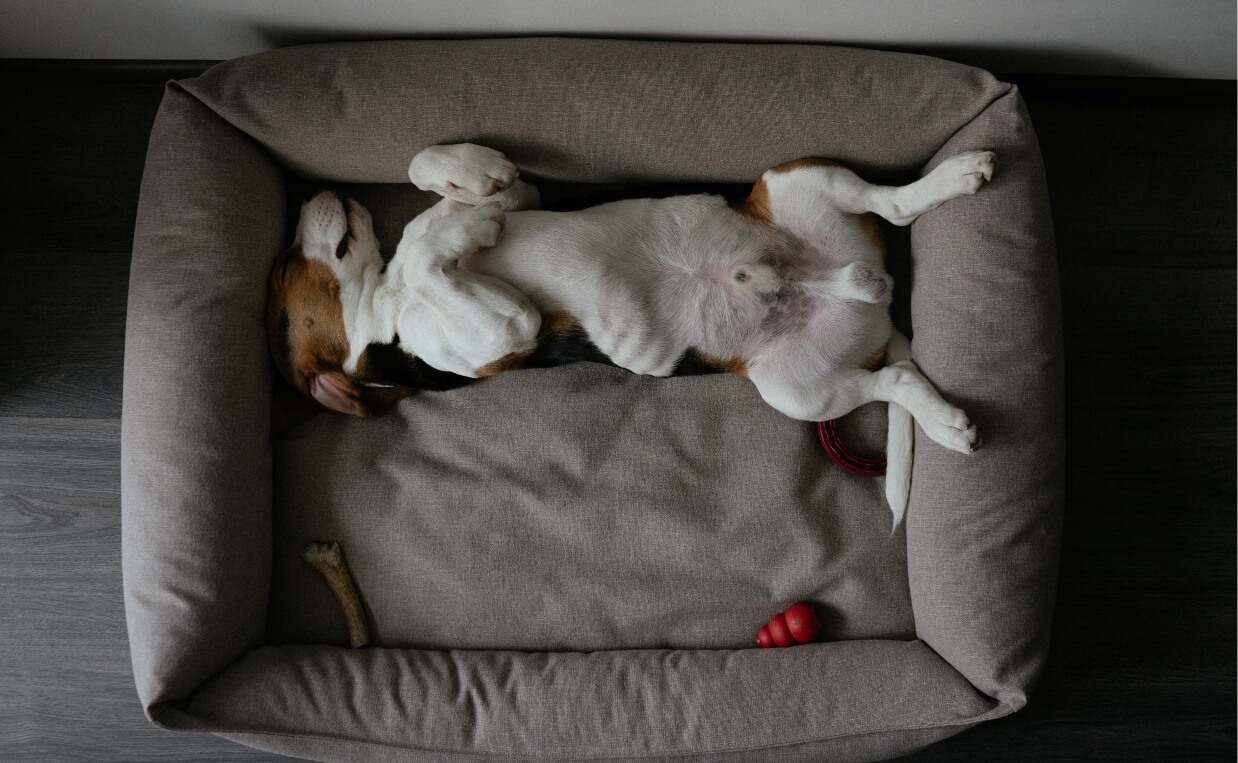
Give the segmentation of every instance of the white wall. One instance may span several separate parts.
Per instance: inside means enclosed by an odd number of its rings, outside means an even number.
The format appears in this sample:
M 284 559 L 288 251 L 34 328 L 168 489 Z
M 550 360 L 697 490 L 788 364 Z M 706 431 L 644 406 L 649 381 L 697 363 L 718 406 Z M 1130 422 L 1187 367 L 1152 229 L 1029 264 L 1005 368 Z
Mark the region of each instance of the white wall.
M 0 0 L 0 57 L 170 59 L 223 59 L 303 42 L 398 37 L 527 35 L 532 34 L 830 42 L 927 52 L 1005 72 L 1235 78 L 1235 0 L 747 0 L 263 0 Z

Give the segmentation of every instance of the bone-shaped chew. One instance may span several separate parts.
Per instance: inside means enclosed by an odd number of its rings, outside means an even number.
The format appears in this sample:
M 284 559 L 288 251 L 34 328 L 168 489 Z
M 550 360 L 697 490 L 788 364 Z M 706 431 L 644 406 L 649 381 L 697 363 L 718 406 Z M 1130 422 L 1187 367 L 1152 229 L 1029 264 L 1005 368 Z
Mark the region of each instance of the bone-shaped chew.
M 335 598 L 344 616 L 347 625 L 351 648 L 359 648 L 368 644 L 368 631 L 364 614 L 356 589 L 344 560 L 339 544 L 333 543 L 309 543 L 303 551 L 302 558 L 321 574 Z

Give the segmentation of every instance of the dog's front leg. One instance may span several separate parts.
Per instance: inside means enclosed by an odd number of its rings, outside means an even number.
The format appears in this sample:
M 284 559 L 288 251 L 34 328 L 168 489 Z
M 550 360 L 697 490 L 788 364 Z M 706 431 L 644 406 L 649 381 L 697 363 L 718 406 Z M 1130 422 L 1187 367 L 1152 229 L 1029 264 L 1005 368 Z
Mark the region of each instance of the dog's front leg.
M 495 246 L 506 220 L 505 213 L 497 203 L 472 206 L 450 199 L 445 199 L 407 224 L 393 260 L 401 259 L 405 279 L 419 277 L 429 270 L 453 268 L 458 260 L 481 249 Z
M 445 218 L 473 207 L 450 199 L 444 198 L 435 205 L 419 214 L 405 226 L 401 240 L 386 269 L 389 288 L 398 294 L 403 294 L 407 259 L 412 256 L 431 257 L 438 255 L 456 259 L 464 255 L 454 253 L 453 245 L 456 249 L 463 248 L 467 251 L 474 251 L 482 246 L 481 242 L 468 242 L 464 236 L 454 244 L 438 241 L 426 246 L 417 246 L 413 244 L 426 236 L 428 231 Z M 501 218 L 497 224 L 500 230 L 503 224 Z M 413 254 L 421 251 L 420 255 Z
M 408 172 L 410 181 L 420 189 L 435 192 L 449 199 L 472 206 L 496 201 L 506 212 L 537 208 L 541 199 L 536 187 L 518 179 L 519 173 L 515 165 L 497 150 L 473 144 L 464 144 L 432 146 L 421 151 L 411 160 Z
M 403 246 L 405 241 L 411 241 L 425 236 L 428 230 L 438 221 L 450 215 L 464 211 L 472 206 L 449 198 L 444 198 L 430 208 L 419 214 L 405 226 L 400 246 L 397 250 L 408 248 Z
M 542 316 L 523 293 L 501 280 L 458 268 L 459 259 L 496 244 L 502 229 L 505 215 L 496 203 L 470 207 L 445 199 L 443 212 L 410 222 L 391 262 L 399 264 L 406 302 L 396 324 L 403 345 L 434 368 L 463 376 L 478 377 L 482 368 L 510 354 L 531 350 L 535 345 Z

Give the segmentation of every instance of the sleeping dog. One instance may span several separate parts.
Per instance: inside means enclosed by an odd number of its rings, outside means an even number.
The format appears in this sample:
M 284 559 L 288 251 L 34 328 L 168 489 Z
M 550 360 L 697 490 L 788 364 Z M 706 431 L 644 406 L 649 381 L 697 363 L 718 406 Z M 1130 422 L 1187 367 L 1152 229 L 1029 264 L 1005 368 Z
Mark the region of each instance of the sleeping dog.
M 944 400 L 911 361 L 908 341 L 893 329 L 889 315 L 892 281 L 884 269 L 884 245 L 874 214 L 902 226 L 949 200 L 978 190 L 996 170 L 995 154 L 978 150 L 948 159 L 918 181 L 902 187 L 875 186 L 828 159 L 801 159 L 767 170 L 737 206 L 713 194 L 619 201 L 575 212 L 535 211 L 539 194 L 501 153 L 479 145 L 428 147 L 410 162 L 412 182 L 445 198 L 408 223 L 392 260 L 384 265 L 367 210 L 355 202 L 325 191 L 305 204 L 293 246 L 277 258 L 270 276 L 267 320 L 272 353 L 284 380 L 306 397 L 329 409 L 363 417 L 377 416 L 417 389 L 443 390 L 500 372 L 585 360 L 607 363 L 651 377 L 726 371 L 749 378 L 768 405 L 793 418 L 810 421 L 834 419 L 870 401 L 891 402 L 886 494 L 897 524 L 904 514 L 909 488 L 913 416 L 930 439 L 961 454 L 974 451 L 980 438 L 964 412 Z

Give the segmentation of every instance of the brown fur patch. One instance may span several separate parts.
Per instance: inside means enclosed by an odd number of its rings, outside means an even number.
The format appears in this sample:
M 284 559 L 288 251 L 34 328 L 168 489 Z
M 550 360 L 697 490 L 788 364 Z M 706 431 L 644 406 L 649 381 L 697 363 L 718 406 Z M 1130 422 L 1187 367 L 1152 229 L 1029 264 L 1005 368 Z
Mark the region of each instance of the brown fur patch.
M 580 329 L 581 325 L 578 319 L 566 311 L 557 311 L 544 315 L 538 335 L 539 340 L 552 333 L 563 333 Z
M 706 356 L 705 361 L 719 368 L 722 372 L 736 374 L 747 378 L 749 373 L 748 362 L 740 358 L 720 359 Z
M 536 345 L 526 350 L 509 354 L 476 369 L 475 374 L 479 379 L 523 368 L 524 363 L 536 350 Z
M 736 207 L 736 211 L 753 219 L 766 222 L 772 221 L 772 211 L 770 207 L 769 190 L 763 178 L 755 183 L 749 195 L 743 203 Z
M 772 221 L 772 212 L 768 187 L 763 178 L 757 181 L 745 201 L 736 207 L 736 211 L 753 219 L 768 222 Z M 844 166 L 830 159 L 807 157 L 784 163 L 768 170 L 769 173 L 781 174 L 801 168 L 822 166 L 839 167 Z
M 268 334 L 274 356 L 285 378 L 302 392 L 308 393 L 304 377 L 312 374 L 340 370 L 350 351 L 339 296 L 339 283 L 327 264 L 307 259 L 299 249 L 291 249 L 276 260 L 270 277 L 267 312 Z
M 857 222 L 861 230 L 876 249 L 880 251 L 883 263 L 886 261 L 888 253 L 885 237 L 881 227 L 879 217 L 874 213 L 867 213 L 857 217 Z
M 871 357 L 865 362 L 864 367 L 867 371 L 876 372 L 885 366 L 888 349 L 888 343 L 877 349 Z
M 536 345 L 529 349 L 509 354 L 487 364 L 475 370 L 475 374 L 481 378 L 524 368 L 524 363 L 539 349 Z M 577 330 L 581 328 L 579 321 L 572 315 L 565 311 L 557 311 L 543 315 L 537 338 L 538 345 L 549 336 Z

